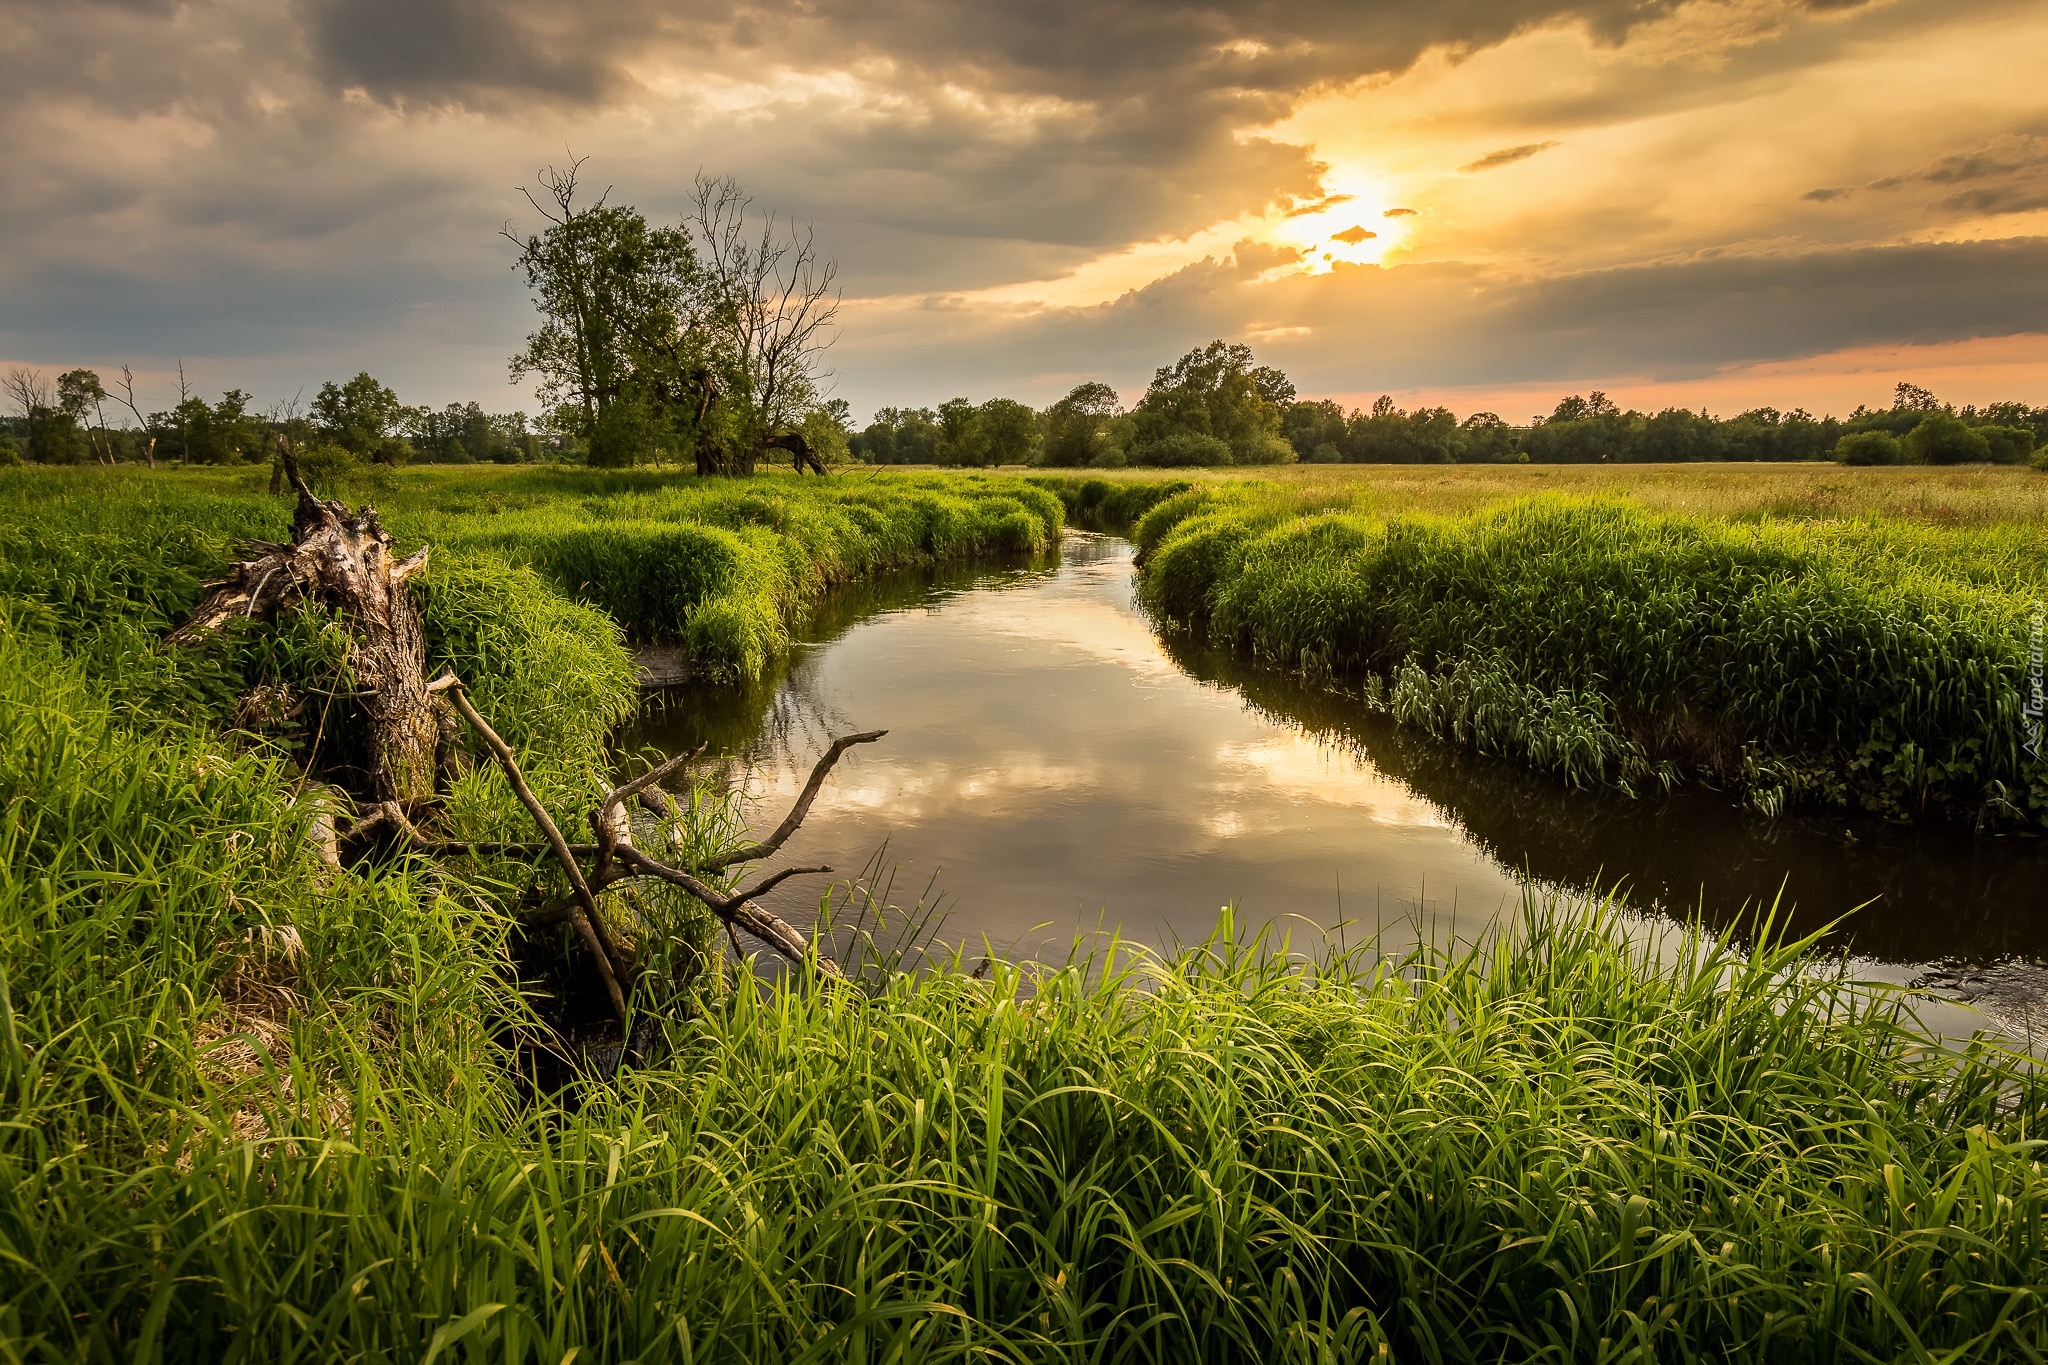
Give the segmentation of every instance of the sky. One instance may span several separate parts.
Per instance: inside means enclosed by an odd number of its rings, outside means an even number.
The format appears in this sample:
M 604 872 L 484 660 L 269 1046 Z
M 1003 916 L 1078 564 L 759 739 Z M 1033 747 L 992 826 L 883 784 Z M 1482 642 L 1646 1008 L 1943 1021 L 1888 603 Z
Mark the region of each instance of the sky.
M 583 156 L 585 181 L 663 221 L 679 218 L 697 171 L 738 176 L 763 206 L 812 223 L 846 290 L 830 368 L 857 416 L 879 406 L 1010 395 L 1039 405 L 1096 378 L 1135 398 L 1156 368 L 1213 337 L 1245 341 L 1309 395 L 1363 405 L 1379 394 L 1526 420 L 1565 393 L 1601 388 L 1631 405 L 1832 410 L 1884 405 L 1902 378 L 1959 402 L 2048 399 L 2048 5 L 2024 0 L 618 0 L 0 0 L 0 363 L 135 369 L 145 408 L 171 405 L 178 362 L 201 393 L 241 386 L 267 402 L 367 368 L 415 403 L 531 407 L 506 370 L 534 316 L 499 228 L 536 222 L 519 191 L 544 166 Z

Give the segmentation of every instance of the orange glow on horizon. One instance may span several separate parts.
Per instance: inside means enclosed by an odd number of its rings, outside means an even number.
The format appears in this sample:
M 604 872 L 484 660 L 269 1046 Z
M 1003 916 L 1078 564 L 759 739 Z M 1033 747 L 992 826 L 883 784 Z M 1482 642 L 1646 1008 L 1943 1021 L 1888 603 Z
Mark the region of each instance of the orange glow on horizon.
M 1935 344 L 1860 347 L 1792 360 L 1733 367 L 1705 377 L 1663 381 L 1641 375 L 1567 379 L 1512 385 L 1394 390 L 1389 393 L 1401 407 L 1445 406 L 1462 417 L 1488 410 L 1519 426 L 1551 410 L 1562 396 L 1601 390 L 1622 407 L 1652 412 L 1675 406 L 1727 416 L 1766 405 L 1786 412 L 1802 407 L 1817 416 L 1846 417 L 1855 407 L 1888 408 L 1898 382 L 1925 386 L 1944 401 L 1960 406 L 2014 400 L 2039 403 L 2048 392 L 2048 332 Z M 1304 393 L 1303 397 L 1332 399 L 1348 407 L 1369 407 L 1382 391 Z

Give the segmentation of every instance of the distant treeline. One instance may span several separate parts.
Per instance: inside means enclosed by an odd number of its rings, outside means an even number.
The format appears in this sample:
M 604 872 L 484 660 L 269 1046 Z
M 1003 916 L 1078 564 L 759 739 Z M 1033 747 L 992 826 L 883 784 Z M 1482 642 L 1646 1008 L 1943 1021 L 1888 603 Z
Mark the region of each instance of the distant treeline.
M 393 390 L 365 372 L 341 383 L 326 382 L 302 412 L 297 404 L 279 404 L 258 412 L 248 391 L 229 389 L 212 403 L 192 392 L 180 371 L 178 401 L 165 410 L 149 411 L 136 398 L 132 374 L 126 370 L 111 392 L 95 370 L 74 368 L 53 380 L 25 366 L 0 377 L 11 412 L 0 420 L 0 463 L 158 463 L 219 465 L 269 459 L 281 432 L 315 463 L 523 463 L 582 459 L 582 443 L 535 423 L 523 412 L 489 413 L 475 402 L 435 408 L 403 405 Z
M 855 435 L 844 399 L 814 401 L 800 427 L 829 462 L 846 455 L 867 463 L 1111 468 L 1267 465 L 1290 463 L 1590 463 L 1837 460 L 1852 464 L 2042 463 L 2048 451 L 2048 409 L 2016 401 L 1957 408 L 1917 385 L 1900 383 L 1887 409 L 1858 408 L 1845 418 L 1759 407 L 1725 419 L 1676 407 L 1653 413 L 1622 409 L 1601 392 L 1563 398 L 1550 414 L 1519 427 L 1488 411 L 1461 418 L 1444 406 L 1401 410 L 1390 396 L 1349 412 L 1331 400 L 1301 400 L 1284 372 L 1255 364 L 1250 347 L 1214 341 L 1158 371 L 1139 404 L 1127 411 L 1105 382 L 1085 382 L 1041 412 L 1013 399 L 951 400 L 934 409 L 884 407 Z M 225 464 L 268 459 L 280 431 L 318 464 L 585 462 L 591 454 L 587 435 L 576 423 L 485 411 L 478 403 L 409 407 L 369 373 L 323 385 L 302 412 L 295 403 L 254 411 L 250 393 L 232 388 L 211 403 L 191 392 L 180 373 L 178 401 L 166 410 L 144 411 L 127 370 L 111 392 L 96 371 L 76 368 L 51 379 L 18 367 L 0 378 L 11 413 L 0 420 L 0 462 Z
M 2022 463 L 2048 443 L 2048 408 L 2012 402 L 1956 409 L 1917 385 L 1899 384 L 1889 409 L 1858 408 L 1845 419 L 1759 407 L 1727 419 L 1675 407 L 1652 414 L 1621 408 L 1601 392 L 1563 398 L 1551 414 L 1519 427 L 1488 411 L 1460 418 L 1447 407 L 1402 409 L 1384 395 L 1368 409 L 1349 410 L 1330 400 L 1301 400 L 1285 373 L 1255 364 L 1250 348 L 1217 341 L 1158 371 L 1143 398 L 1128 412 L 1106 383 L 1086 382 L 1040 413 L 1010 398 L 976 404 L 960 397 L 933 409 L 884 407 L 851 442 L 853 456 L 873 463 L 1014 464 L 1078 467 L 1255 465 L 1285 463 L 1548 463 L 1843 460 L 1850 463 Z

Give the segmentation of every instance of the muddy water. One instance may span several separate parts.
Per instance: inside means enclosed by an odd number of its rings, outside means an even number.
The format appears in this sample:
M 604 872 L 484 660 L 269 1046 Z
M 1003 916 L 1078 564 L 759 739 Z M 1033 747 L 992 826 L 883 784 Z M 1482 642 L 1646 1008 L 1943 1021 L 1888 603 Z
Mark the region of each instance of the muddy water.
M 832 734 L 886 727 L 887 739 L 849 754 L 787 854 L 855 871 L 885 845 L 899 903 L 932 888 L 944 895 L 949 937 L 1014 953 L 1044 953 L 1101 927 L 1154 943 L 1201 937 L 1227 901 L 1250 921 L 1289 917 L 1362 935 L 1472 937 L 1519 903 L 1524 884 L 1570 892 L 1613 889 L 1646 917 L 1693 914 L 1735 925 L 1772 903 L 1802 931 L 1848 916 L 1835 934 L 1874 976 L 1927 983 L 2026 1032 L 2038 1027 L 2048 963 L 2048 848 L 2043 842 L 1904 828 L 1844 817 L 1761 820 L 1711 792 L 1637 801 L 1583 792 L 1397 729 L 1349 699 L 1156 636 L 1134 601 L 1130 546 L 1120 539 L 1069 533 L 1057 561 L 903 577 L 835 598 L 779 672 L 746 689 L 678 689 L 660 695 L 628 742 L 669 752 L 705 741 L 776 815 Z M 771 897 L 772 907 L 801 924 L 813 917 L 819 888 L 787 884 Z

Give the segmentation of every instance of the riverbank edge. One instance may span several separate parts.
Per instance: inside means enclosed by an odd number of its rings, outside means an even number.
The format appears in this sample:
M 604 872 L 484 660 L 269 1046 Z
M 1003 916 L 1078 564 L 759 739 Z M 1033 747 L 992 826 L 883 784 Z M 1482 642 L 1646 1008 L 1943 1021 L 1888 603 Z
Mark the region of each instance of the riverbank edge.
M 1359 693 L 1368 707 L 1464 747 L 1515 759 L 1570 783 L 1644 796 L 1686 784 L 1722 789 L 1767 816 L 1798 808 L 1860 810 L 1901 822 L 1961 822 L 1992 830 L 2048 833 L 2048 761 L 2027 746 L 2030 639 L 2047 586 L 1985 582 L 1983 534 L 1883 522 L 1739 523 L 1642 509 L 1610 495 L 1525 495 L 1454 514 L 1354 512 L 1344 492 L 1311 494 L 1262 482 L 1039 477 L 1075 524 L 1130 536 L 1136 547 L 1140 596 L 1159 629 L 1186 632 L 1254 660 Z

